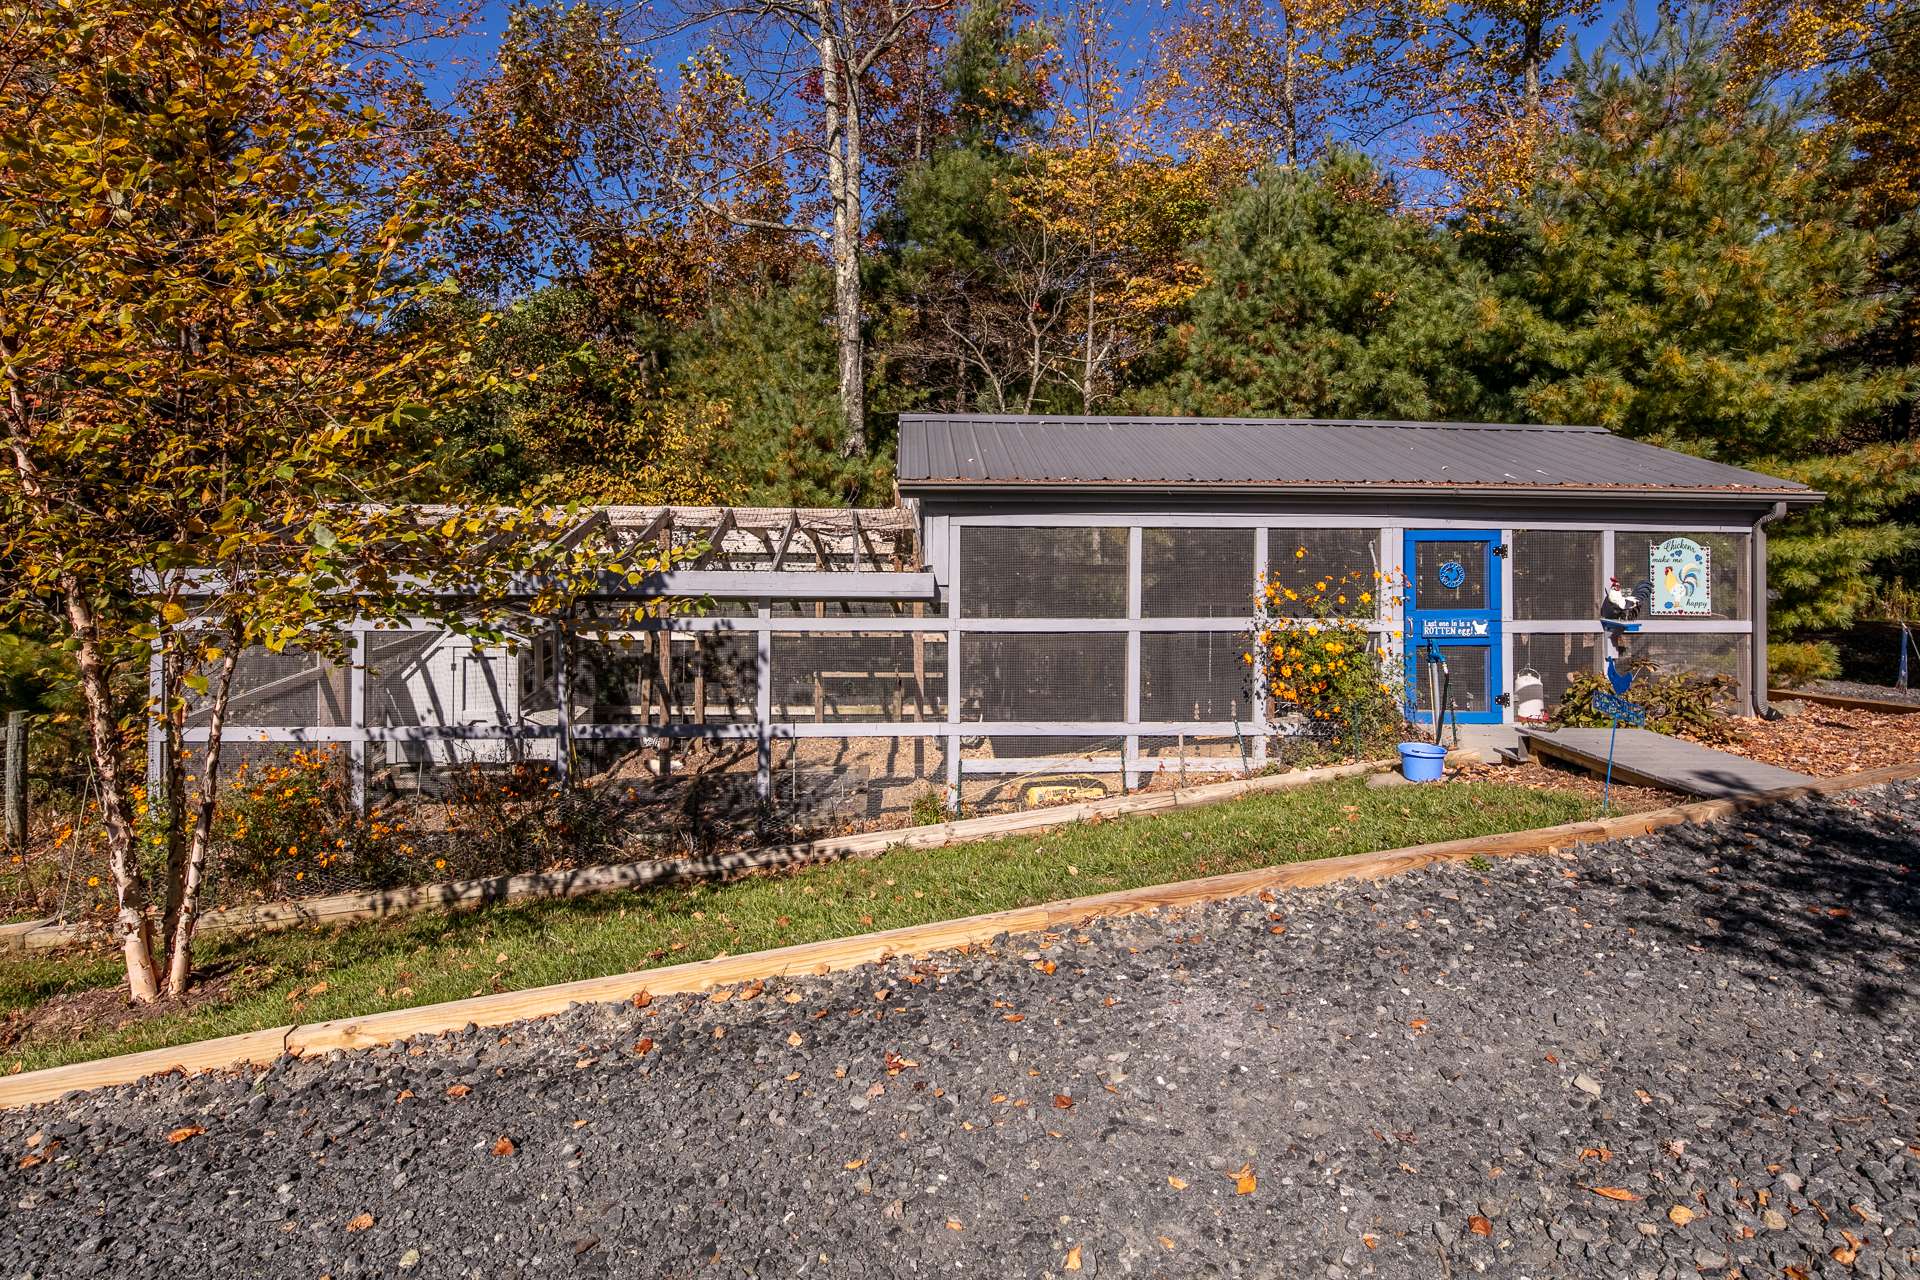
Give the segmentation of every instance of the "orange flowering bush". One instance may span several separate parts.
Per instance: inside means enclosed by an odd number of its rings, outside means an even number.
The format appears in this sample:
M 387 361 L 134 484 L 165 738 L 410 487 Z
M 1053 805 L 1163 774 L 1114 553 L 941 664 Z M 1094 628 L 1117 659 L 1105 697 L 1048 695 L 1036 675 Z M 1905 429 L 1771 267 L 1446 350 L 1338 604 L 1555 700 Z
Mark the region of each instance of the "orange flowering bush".
M 1291 585 L 1279 575 L 1268 576 L 1256 590 L 1249 648 L 1245 654 L 1255 697 L 1268 697 L 1275 733 L 1339 756 L 1367 756 L 1385 751 L 1405 735 L 1403 683 L 1371 647 L 1367 623 L 1379 616 L 1382 603 L 1392 603 L 1396 589 L 1376 570 L 1309 575 L 1304 586 Z M 1308 559 L 1305 548 L 1295 548 L 1293 582 L 1300 581 L 1298 562 Z
M 219 846 L 215 875 L 241 891 L 270 897 L 306 895 L 349 882 L 355 885 L 386 885 L 416 878 L 413 836 L 404 817 L 389 809 L 372 809 L 364 819 L 353 812 L 342 752 L 332 746 L 294 750 L 284 761 L 264 765 L 242 762 L 225 789 L 214 833 Z

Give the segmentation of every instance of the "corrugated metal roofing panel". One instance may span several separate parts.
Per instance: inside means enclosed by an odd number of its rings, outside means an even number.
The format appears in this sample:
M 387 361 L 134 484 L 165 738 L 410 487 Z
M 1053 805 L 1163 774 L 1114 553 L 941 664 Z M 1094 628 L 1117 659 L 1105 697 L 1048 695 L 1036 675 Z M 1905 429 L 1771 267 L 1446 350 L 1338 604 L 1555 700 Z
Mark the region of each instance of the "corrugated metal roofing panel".
M 898 473 L 902 488 L 1025 486 L 1051 484 L 1239 485 L 1284 487 L 1367 486 L 1398 488 L 1483 487 L 1745 493 L 1803 502 L 1817 500 L 1818 493 L 1794 482 L 1618 437 L 1598 427 L 1419 422 L 946 415 L 902 415 Z

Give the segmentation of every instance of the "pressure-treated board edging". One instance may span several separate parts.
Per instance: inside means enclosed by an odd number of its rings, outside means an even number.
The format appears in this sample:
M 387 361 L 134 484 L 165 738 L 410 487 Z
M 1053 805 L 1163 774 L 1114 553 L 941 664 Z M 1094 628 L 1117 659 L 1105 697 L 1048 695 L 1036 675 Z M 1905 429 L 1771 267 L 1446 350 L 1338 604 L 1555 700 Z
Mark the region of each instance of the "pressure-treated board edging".
M 285 1025 L 216 1039 L 26 1073 L 0 1080 L 0 1108 L 50 1101 L 72 1092 L 132 1082 L 156 1073 L 216 1070 L 270 1061 L 286 1052 L 306 1054 L 339 1049 L 363 1049 L 413 1037 L 443 1033 L 471 1025 L 492 1026 L 558 1013 L 573 1004 L 624 1000 L 643 990 L 660 996 L 799 974 L 820 974 L 892 958 L 982 943 L 1000 935 L 1039 932 L 1081 924 L 1096 918 L 1198 904 L 1279 889 L 1315 888 L 1343 880 L 1381 879 L 1442 861 L 1548 852 L 1646 834 L 1671 826 L 1717 821 L 1770 803 L 1918 778 L 1920 762 L 1818 779 L 1810 785 L 1686 804 L 1637 814 L 1285 865 L 1060 901 L 953 920 L 432 1005 L 305 1025 Z
M 456 910 L 519 901 L 564 898 L 702 880 L 855 857 L 878 856 L 893 848 L 935 848 L 966 841 L 1034 832 L 1095 818 L 1144 815 L 1224 802 L 1237 798 L 1374 772 L 1395 762 L 1376 760 L 1240 779 L 914 827 L 880 830 L 698 859 L 652 859 L 639 862 L 440 883 L 402 889 L 329 895 L 308 899 L 217 909 L 200 918 L 198 934 L 351 922 L 439 910 Z M 43 921 L 0 934 L 0 948 L 48 949 L 74 944 L 98 933 L 86 926 Z M 1449 756 L 1452 761 L 1479 756 L 1467 751 Z
M 1855 697 L 1818 691 L 1769 688 L 1768 695 L 1770 701 L 1802 701 L 1841 708 L 1863 710 L 1884 714 L 1899 715 L 1920 714 L 1920 704 L 1887 700 Z

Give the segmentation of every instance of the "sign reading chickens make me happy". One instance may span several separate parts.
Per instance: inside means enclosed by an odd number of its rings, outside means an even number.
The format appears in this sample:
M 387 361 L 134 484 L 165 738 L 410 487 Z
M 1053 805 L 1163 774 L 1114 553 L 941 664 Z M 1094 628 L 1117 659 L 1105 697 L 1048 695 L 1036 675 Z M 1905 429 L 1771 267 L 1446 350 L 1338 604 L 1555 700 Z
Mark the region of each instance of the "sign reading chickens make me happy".
M 1707 615 L 1712 613 L 1710 549 L 1693 540 L 1683 537 L 1674 537 L 1651 547 L 1649 553 L 1650 611 L 1653 616 Z

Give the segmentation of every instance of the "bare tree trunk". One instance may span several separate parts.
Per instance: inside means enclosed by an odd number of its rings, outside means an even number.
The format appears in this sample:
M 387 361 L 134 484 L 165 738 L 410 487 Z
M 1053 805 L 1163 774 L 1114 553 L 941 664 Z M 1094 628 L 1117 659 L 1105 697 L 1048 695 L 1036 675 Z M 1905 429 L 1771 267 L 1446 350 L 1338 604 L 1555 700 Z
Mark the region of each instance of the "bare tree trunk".
M 138 867 L 127 791 L 121 771 L 120 744 L 112 703 L 109 677 L 92 608 L 73 574 L 62 573 L 60 583 L 71 633 L 76 641 L 75 657 L 87 719 L 92 760 L 100 788 L 100 807 L 108 841 L 110 868 L 116 891 L 116 931 L 123 949 L 131 997 L 138 1003 L 151 1003 L 159 993 L 152 951 L 151 927 L 146 915 L 146 887 Z
M 852 459 L 866 455 L 864 420 L 864 364 L 860 278 L 861 172 L 857 110 L 849 99 L 847 52 L 840 38 L 830 0 L 815 0 L 814 8 L 818 27 L 814 38 L 821 71 L 829 195 L 832 208 L 831 245 L 835 318 L 838 343 L 838 367 L 843 433 L 841 454 Z
M 161 784 L 165 795 L 148 797 L 150 806 L 165 805 L 165 880 L 162 897 L 160 954 L 171 954 L 184 891 L 184 869 L 187 855 L 186 840 L 185 748 L 181 732 L 184 728 L 184 704 L 176 711 L 176 702 L 181 686 L 180 651 L 169 645 L 161 658 L 160 706 L 150 712 L 161 716 L 164 735 Z
M 75 649 L 74 655 L 86 712 L 91 757 L 100 787 L 100 803 L 116 894 L 116 930 L 125 957 L 130 993 L 135 1002 L 151 1003 L 158 995 L 150 925 L 145 915 L 146 888 L 138 866 L 128 793 L 121 773 L 120 748 L 106 658 L 102 652 L 97 619 L 79 578 L 70 570 L 62 570 L 56 582 Z M 22 493 L 43 512 L 50 502 L 26 443 L 30 414 L 18 387 L 10 385 L 8 407 L 16 427 L 6 443 Z
M 200 911 L 200 896 L 211 840 L 216 801 L 223 729 L 237 657 L 234 646 L 223 652 L 212 689 L 207 741 L 195 802 L 192 827 L 176 910 L 167 922 L 168 946 L 166 994 L 177 997 L 185 993 L 191 971 L 191 944 Z

